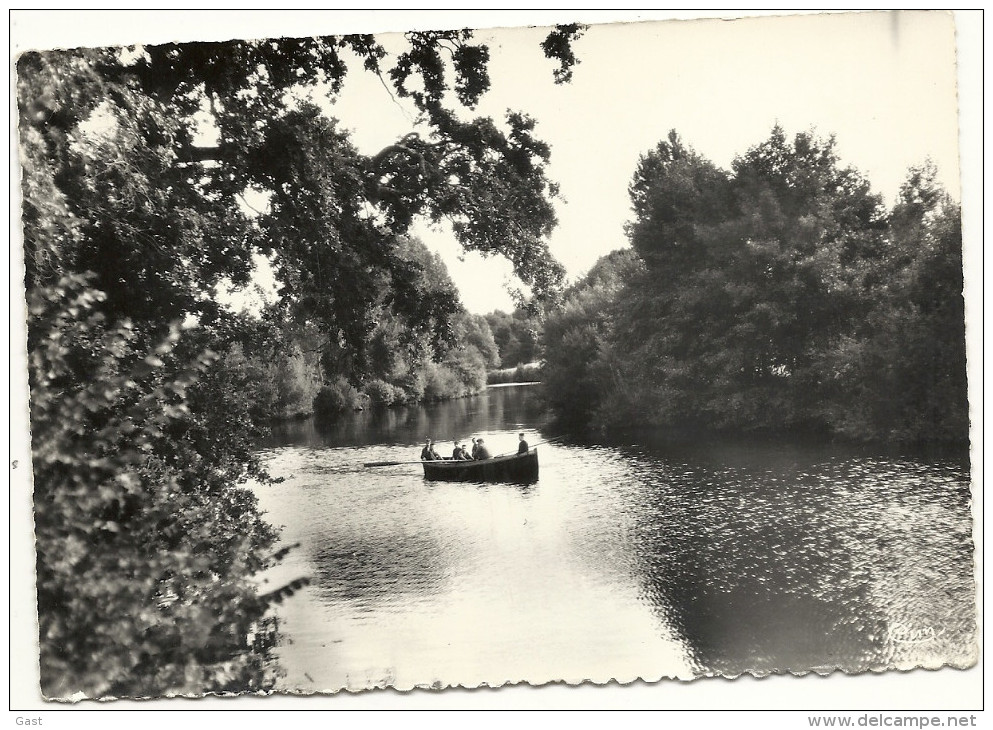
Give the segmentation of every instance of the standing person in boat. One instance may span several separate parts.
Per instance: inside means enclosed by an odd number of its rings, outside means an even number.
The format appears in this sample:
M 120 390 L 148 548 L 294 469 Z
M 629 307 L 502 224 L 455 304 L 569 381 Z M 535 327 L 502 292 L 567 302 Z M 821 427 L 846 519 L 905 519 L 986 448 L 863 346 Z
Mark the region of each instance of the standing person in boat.
M 477 451 L 476 460 L 483 460 L 491 458 L 491 455 L 484 443 L 483 439 L 481 437 L 477 442 Z
M 529 450 L 529 445 L 525 439 L 525 435 L 522 431 L 519 435 L 518 455 L 526 454 Z
M 425 444 L 420 456 L 421 460 L 437 460 L 440 458 L 434 449 L 434 443 L 431 439 L 426 439 Z

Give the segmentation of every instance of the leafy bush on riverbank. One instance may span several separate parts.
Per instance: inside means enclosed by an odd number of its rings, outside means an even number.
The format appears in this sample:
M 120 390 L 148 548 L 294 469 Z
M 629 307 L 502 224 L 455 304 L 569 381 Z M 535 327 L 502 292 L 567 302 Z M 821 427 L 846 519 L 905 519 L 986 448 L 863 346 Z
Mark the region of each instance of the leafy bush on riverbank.
M 342 413 L 356 410 L 362 407 L 364 399 L 360 392 L 343 378 L 338 378 L 331 383 L 322 387 L 315 398 L 313 404 L 314 415 L 318 418 L 326 419 L 333 418 Z
M 259 634 L 267 604 L 249 578 L 268 563 L 267 553 L 277 535 L 258 512 L 254 495 L 240 485 L 249 477 L 263 478 L 253 444 L 261 433 L 257 419 L 259 371 L 246 360 L 238 344 L 225 345 L 211 332 L 182 332 L 177 326 L 144 344 L 141 331 L 129 322 L 109 324 L 97 308 L 106 298 L 83 277 L 68 276 L 53 286 L 33 289 L 29 294 L 32 404 L 31 417 L 37 547 L 37 596 L 41 633 L 41 689 L 46 697 L 65 698 L 79 691 L 88 696 L 146 696 L 169 692 L 264 690 L 275 680 L 263 667 L 263 656 L 245 652 L 245 636 Z M 217 351 L 203 347 L 209 338 Z
M 331 383 L 322 387 L 313 401 L 313 412 L 316 417 L 326 420 L 333 419 L 342 414 L 368 406 L 386 407 L 411 403 L 439 401 L 464 397 L 481 391 L 485 386 L 485 364 L 482 355 L 474 347 L 468 346 L 449 353 L 443 362 L 426 361 L 405 369 L 403 377 L 394 384 L 380 378 L 373 378 L 362 385 L 361 390 L 340 376 Z
M 386 406 L 390 406 L 398 402 L 403 402 L 405 398 L 402 390 L 382 380 L 375 379 L 365 384 L 363 390 L 372 405 Z
M 425 401 L 438 401 L 464 397 L 478 392 L 485 387 L 485 365 L 481 354 L 471 346 L 461 350 L 450 353 L 443 363 L 428 362 L 424 369 L 424 391 L 421 399 Z
M 396 312 L 389 306 L 387 289 L 375 311 L 375 322 L 356 347 L 343 347 L 341 341 L 335 342 L 314 325 L 280 321 L 280 312 L 274 306 L 264 317 L 276 323 L 265 335 L 279 347 L 255 348 L 254 361 L 267 376 L 259 392 L 272 420 L 285 420 L 312 413 L 325 420 L 365 406 L 380 407 L 464 397 L 486 387 L 486 368 L 499 360 L 486 318 L 466 312 L 460 303 L 443 261 L 415 239 L 404 239 L 400 250 L 411 266 L 408 276 L 433 306 L 425 324 L 423 313 Z

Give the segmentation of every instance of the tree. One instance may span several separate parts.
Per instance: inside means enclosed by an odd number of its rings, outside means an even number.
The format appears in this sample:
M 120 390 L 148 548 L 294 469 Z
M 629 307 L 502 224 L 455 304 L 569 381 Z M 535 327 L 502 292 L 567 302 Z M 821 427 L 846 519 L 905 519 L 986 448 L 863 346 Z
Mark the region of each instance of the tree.
M 467 345 L 471 345 L 480 353 L 487 368 L 491 369 L 499 367 L 501 363 L 499 351 L 487 320 L 483 315 L 470 315 L 466 314 L 459 326 Z
M 631 188 L 636 218 L 629 230 L 633 246 L 643 255 L 649 274 L 638 280 L 615 338 L 625 355 L 618 357 L 625 382 L 645 383 L 632 372 L 637 367 L 649 368 L 652 384 L 636 398 L 660 420 L 721 427 L 771 428 L 812 423 L 811 412 L 817 407 L 819 382 L 811 360 L 822 345 L 848 326 L 860 303 L 852 283 L 858 267 L 844 265 L 877 254 L 885 225 L 879 201 L 859 174 L 838 164 L 833 142 L 801 133 L 790 144 L 777 126 L 767 140 L 734 161 L 733 173 L 724 173 L 683 146 L 675 134 L 642 159 Z
M 894 209 L 888 213 L 860 173 L 839 163 L 832 140 L 801 132 L 791 142 L 777 126 L 768 139 L 736 159 L 730 171 L 722 171 L 684 145 L 675 132 L 640 159 L 630 190 L 634 214 L 627 233 L 645 268 L 624 271 L 622 288 L 593 297 L 587 280 L 547 322 L 545 376 L 558 411 L 572 420 L 740 431 L 806 429 L 863 440 L 964 439 L 967 428 L 960 229 L 957 209 L 935 184 L 933 168 L 913 169 Z
M 532 307 L 518 307 L 511 313 L 496 311 L 485 315 L 498 350 L 502 367 L 513 367 L 517 365 L 532 362 L 540 356 L 538 346 L 542 326 L 540 312 L 532 311 Z
M 850 436 L 911 441 L 945 440 L 964 441 L 968 438 L 968 400 L 966 368 L 961 222 L 959 209 L 935 181 L 936 171 L 930 163 L 911 169 L 889 218 L 889 233 L 884 256 L 879 259 L 877 266 L 863 281 L 867 306 L 854 331 L 841 337 L 824 351 L 821 368 L 838 395 L 830 401 L 831 416 L 839 431 Z
M 563 303 L 548 314 L 545 322 L 541 343 L 545 356 L 543 376 L 545 397 L 561 421 L 573 427 L 582 427 L 591 421 L 610 387 L 611 371 L 609 365 L 609 335 L 614 326 L 613 313 L 621 288 L 642 269 L 641 260 L 632 249 L 613 251 L 600 258 L 581 280 L 565 291 Z
M 202 183 L 204 172 L 178 165 L 179 155 L 193 131 L 166 105 L 124 83 L 112 83 L 100 70 L 110 52 L 27 53 L 18 60 L 18 92 L 25 187 L 24 232 L 27 288 L 51 286 L 67 272 L 94 272 L 93 285 L 107 296 L 99 307 L 112 320 L 162 324 L 186 314 L 211 317 L 218 309 L 208 295 L 222 277 L 245 284 L 250 270 L 250 249 L 243 245 L 249 227 L 233 196 L 219 196 Z
M 472 31 L 408 33 L 408 48 L 391 61 L 371 35 L 30 52 L 17 59 L 18 109 L 23 172 L 24 224 L 36 505 L 39 613 L 43 690 L 48 695 L 144 695 L 253 689 L 267 683 L 258 656 L 244 653 L 268 603 L 293 590 L 296 582 L 269 596 L 259 595 L 251 576 L 273 559 L 267 552 L 274 538 L 242 483 L 262 476 L 252 445 L 280 395 L 271 387 L 265 406 L 247 395 L 269 387 L 260 352 L 281 346 L 277 334 L 226 314 L 213 297 L 219 282 L 248 283 L 253 253 L 269 254 L 284 292 L 278 323 L 321 332 L 324 370 L 362 378 L 377 314 L 386 306 L 393 315 L 431 333 L 458 310 L 441 287 L 420 285 L 430 269 L 404 255 L 403 234 L 415 217 L 448 218 L 465 249 L 506 255 L 522 279 L 540 293 L 553 290 L 562 277 L 544 242 L 555 221 L 550 199 L 556 190 L 545 174 L 550 149 L 534 136 L 534 120 L 513 111 L 502 121 L 462 117 L 488 87 L 486 47 L 472 43 Z M 416 106 L 423 132 L 409 134 L 370 158 L 358 153 L 337 126 L 303 98 L 325 84 L 334 98 L 355 59 Z M 561 78 L 575 61 L 569 46 L 581 29 L 561 29 L 544 51 L 561 61 Z M 246 193 L 252 190 L 270 201 L 260 215 L 246 213 Z M 213 146 L 197 146 L 203 132 L 217 136 Z
M 506 255 L 524 282 L 544 293 L 555 286 L 563 273 L 542 241 L 556 221 L 549 199 L 556 191 L 545 175 L 549 148 L 533 136 L 534 122 L 521 113 L 509 113 L 502 128 L 490 118 L 463 120 L 449 104 L 451 88 L 460 103 L 471 109 L 488 87 L 486 46 L 472 44 L 472 31 L 408 33 L 409 48 L 385 71 L 386 51 L 370 36 L 178 44 L 24 54 L 18 61 L 20 109 L 26 146 L 38 152 L 40 164 L 49 164 L 56 187 L 89 227 L 76 248 L 56 252 L 68 265 L 95 272 L 108 293 L 108 306 L 136 299 L 154 305 L 149 318 L 163 315 L 158 309 L 209 307 L 207 298 L 171 302 L 192 287 L 197 294 L 207 291 L 224 275 L 237 283 L 246 280 L 253 245 L 265 248 L 271 236 L 316 233 L 334 223 L 337 235 L 360 236 L 350 251 L 387 256 L 388 235 L 403 233 L 417 215 L 449 220 L 465 249 Z M 369 158 L 358 155 L 314 108 L 296 101 L 297 94 L 325 82 L 334 94 L 345 81 L 349 52 L 369 71 L 390 80 L 397 95 L 412 100 L 429 137 L 413 132 Z M 263 236 L 248 236 L 238 197 L 251 187 L 269 194 L 275 202 L 262 226 Z M 28 284 L 43 283 L 44 262 L 56 255 L 50 243 L 27 238 Z M 298 251 L 273 247 L 285 285 L 293 288 L 300 273 Z M 341 213 L 308 230 L 295 231 L 320 202 L 344 204 Z M 544 52 L 562 60 L 564 70 L 574 63 L 569 44 L 581 31 L 572 27 Z M 216 147 L 194 146 L 205 110 L 219 140 Z M 374 217 L 356 212 L 366 204 L 380 213 L 385 231 Z M 172 211 L 165 219 L 148 219 L 151 210 Z M 316 198 L 286 195 L 306 187 Z M 89 133 L 100 124 L 111 130 L 103 136 Z M 136 297 L 152 285 L 154 296 Z

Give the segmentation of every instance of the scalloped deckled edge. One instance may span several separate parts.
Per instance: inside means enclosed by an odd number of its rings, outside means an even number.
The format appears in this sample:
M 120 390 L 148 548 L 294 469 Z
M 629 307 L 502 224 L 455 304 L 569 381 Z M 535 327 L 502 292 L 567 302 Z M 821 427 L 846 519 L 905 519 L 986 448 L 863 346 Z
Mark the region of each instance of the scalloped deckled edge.
M 823 677 L 839 674 L 847 676 L 879 675 L 891 672 L 906 674 L 920 670 L 935 672 L 946 669 L 965 671 L 979 665 L 979 646 L 975 644 L 975 655 L 967 662 L 944 662 L 931 665 L 922 664 L 891 666 L 873 666 L 861 668 L 829 667 L 816 667 L 800 670 L 791 669 L 775 670 L 747 670 L 734 674 L 707 672 L 687 677 L 662 674 L 655 678 L 640 675 L 629 680 L 588 678 L 576 680 L 570 679 L 535 681 L 525 679 L 504 681 L 498 684 L 483 682 L 472 686 L 456 682 L 444 684 L 439 680 L 402 687 L 394 685 L 375 685 L 359 688 L 345 686 L 335 689 L 307 690 L 279 690 L 232 692 L 210 692 L 199 694 L 170 693 L 156 696 L 123 696 L 89 697 L 80 692 L 65 698 L 43 697 L 44 701 L 61 704 L 75 704 L 85 701 L 104 703 L 120 701 L 149 701 L 183 699 L 256 697 L 327 697 L 341 694 L 356 695 L 380 691 L 404 693 L 423 692 L 435 693 L 450 690 L 492 690 L 523 685 L 536 688 L 555 685 L 574 687 L 589 685 L 604 687 L 612 685 L 626 687 L 638 684 L 657 685 L 669 682 L 684 684 L 703 679 L 732 681 L 746 675 L 759 679 L 771 676 L 790 676 L 801 678 L 811 674 Z

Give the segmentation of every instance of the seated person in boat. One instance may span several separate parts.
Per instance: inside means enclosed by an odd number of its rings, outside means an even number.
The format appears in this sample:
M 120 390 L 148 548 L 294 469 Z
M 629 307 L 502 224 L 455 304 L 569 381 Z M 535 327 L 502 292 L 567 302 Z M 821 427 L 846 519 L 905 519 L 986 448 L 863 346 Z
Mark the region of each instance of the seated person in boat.
M 463 445 L 457 441 L 454 441 L 455 447 L 453 450 L 452 460 L 471 460 L 471 457 L 465 449 Z
M 476 438 L 472 438 L 471 441 L 472 441 L 471 454 L 471 458 L 474 460 L 478 458 L 478 452 L 479 446 L 478 442 Z
M 483 439 L 479 438 L 477 442 L 477 451 L 476 460 L 482 460 L 491 458 L 491 455 L 484 443 Z
M 524 454 L 528 453 L 529 449 L 529 445 L 525 439 L 525 433 L 519 433 L 518 455 Z
M 420 459 L 423 460 L 439 460 L 440 458 L 434 449 L 434 442 L 426 438 L 424 447 L 421 452 Z

